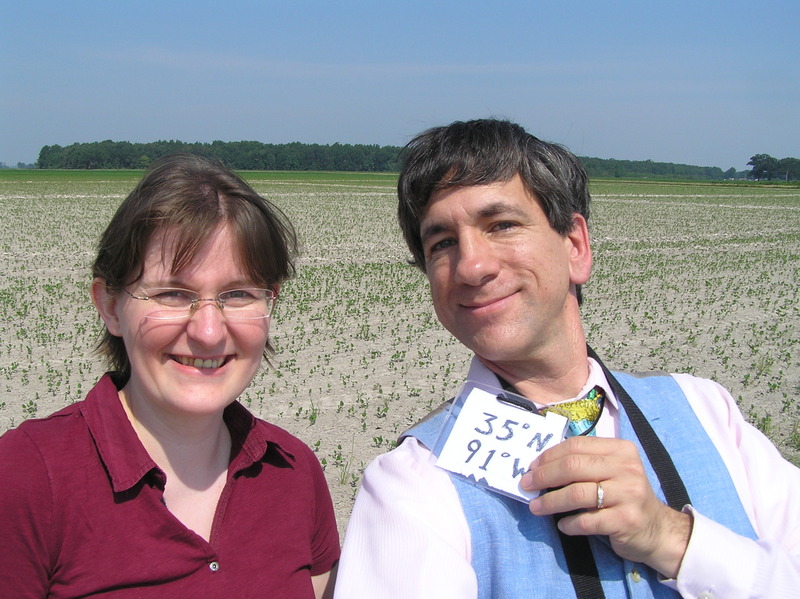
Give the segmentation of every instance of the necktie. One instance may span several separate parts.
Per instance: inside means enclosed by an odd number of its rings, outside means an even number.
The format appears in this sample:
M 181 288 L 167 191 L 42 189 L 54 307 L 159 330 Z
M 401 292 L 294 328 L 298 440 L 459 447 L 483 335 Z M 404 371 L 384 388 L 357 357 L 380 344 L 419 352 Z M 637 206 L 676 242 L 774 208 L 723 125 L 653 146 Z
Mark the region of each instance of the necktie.
M 543 414 L 550 412 L 557 413 L 569 419 L 567 437 L 583 435 L 595 436 L 595 426 L 601 416 L 605 399 L 605 393 L 601 387 L 596 386 L 583 398 L 551 405 L 541 409 L 538 413 Z

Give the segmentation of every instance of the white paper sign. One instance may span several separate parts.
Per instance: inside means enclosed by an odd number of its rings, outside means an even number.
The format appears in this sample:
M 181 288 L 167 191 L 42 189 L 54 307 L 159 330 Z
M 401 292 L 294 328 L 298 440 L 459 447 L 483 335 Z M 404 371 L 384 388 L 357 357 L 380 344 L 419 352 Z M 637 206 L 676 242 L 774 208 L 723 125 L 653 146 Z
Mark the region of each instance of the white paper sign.
M 552 413 L 542 416 L 498 400 L 497 396 L 478 388 L 473 388 L 464 402 L 452 429 L 438 457 L 437 466 L 470 479 L 516 499 L 526 502 L 537 496 L 538 492 L 531 493 L 523 490 L 519 485 L 522 475 L 528 471 L 530 464 L 542 451 L 563 441 L 567 420 L 564 416 Z

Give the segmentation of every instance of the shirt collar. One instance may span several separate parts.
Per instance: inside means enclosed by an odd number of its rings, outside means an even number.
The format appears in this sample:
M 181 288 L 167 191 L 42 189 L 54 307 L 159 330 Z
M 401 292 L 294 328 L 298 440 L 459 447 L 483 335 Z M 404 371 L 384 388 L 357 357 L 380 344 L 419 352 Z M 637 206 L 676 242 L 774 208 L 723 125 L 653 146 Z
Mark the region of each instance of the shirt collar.
M 127 381 L 117 373 L 106 373 L 89 393 L 80 408 L 104 466 L 109 475 L 113 491 L 117 493 L 127 491 L 139 483 L 148 473 L 153 472 L 157 480 L 163 485 L 166 479 L 164 473 L 152 459 L 139 439 L 125 412 L 118 393 Z M 225 409 L 223 416 L 231 434 L 233 456 L 229 468 L 229 476 L 235 475 L 263 459 L 271 445 L 286 457 L 294 457 L 281 448 L 270 427 L 259 425 L 259 421 L 240 403 L 234 402 Z
M 593 358 L 588 358 L 589 372 L 587 380 L 577 396 L 573 398 L 565 398 L 564 401 L 581 398 L 586 396 L 590 390 L 596 386 L 600 386 L 606 392 L 606 401 L 609 402 L 615 411 L 618 409 L 617 399 L 599 364 Z M 495 387 L 501 388 L 502 386 L 497 376 L 482 362 L 475 356 L 473 356 L 468 373 L 467 379 L 483 384 Z
M 229 476 L 237 474 L 259 462 L 263 461 L 272 448 L 292 463 L 295 456 L 282 447 L 276 434 L 277 428 L 256 418 L 236 400 L 225 409 L 223 416 L 231 434 L 232 446 L 231 450 L 232 458 L 229 467 Z
M 80 409 L 111 481 L 113 492 L 121 492 L 129 490 L 141 480 L 146 474 L 155 469 L 163 480 L 164 475 L 146 451 L 127 417 L 118 393 L 127 381 L 116 373 L 106 373 L 89 393 Z

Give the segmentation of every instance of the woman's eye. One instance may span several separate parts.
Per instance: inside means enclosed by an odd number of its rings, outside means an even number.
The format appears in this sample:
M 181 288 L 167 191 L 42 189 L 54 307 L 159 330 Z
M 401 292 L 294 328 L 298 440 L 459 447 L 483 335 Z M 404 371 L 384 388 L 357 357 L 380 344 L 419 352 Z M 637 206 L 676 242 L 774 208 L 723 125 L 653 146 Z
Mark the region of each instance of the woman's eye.
M 248 290 L 244 289 L 238 289 L 225 292 L 219 297 L 224 300 L 235 300 L 250 299 L 254 299 L 255 297 L 254 293 Z
M 177 289 L 155 289 L 148 293 L 148 295 L 152 300 L 162 305 L 175 306 L 183 306 L 190 305 L 194 298 L 194 293 L 187 290 Z
M 183 290 L 177 289 L 166 289 L 155 292 L 150 296 L 156 299 L 178 299 L 191 298 L 188 292 Z

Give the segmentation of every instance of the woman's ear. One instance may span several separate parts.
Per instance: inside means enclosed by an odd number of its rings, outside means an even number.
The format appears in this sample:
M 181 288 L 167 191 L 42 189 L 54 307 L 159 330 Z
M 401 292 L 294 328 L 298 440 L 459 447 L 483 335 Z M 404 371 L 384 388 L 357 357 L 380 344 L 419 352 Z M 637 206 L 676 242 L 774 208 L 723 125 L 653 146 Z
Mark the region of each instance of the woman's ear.
M 108 290 L 105 280 L 101 278 L 95 278 L 92 283 L 90 290 L 92 301 L 104 322 L 110 334 L 116 336 L 121 336 L 119 318 L 116 311 L 117 305 L 117 297 Z

